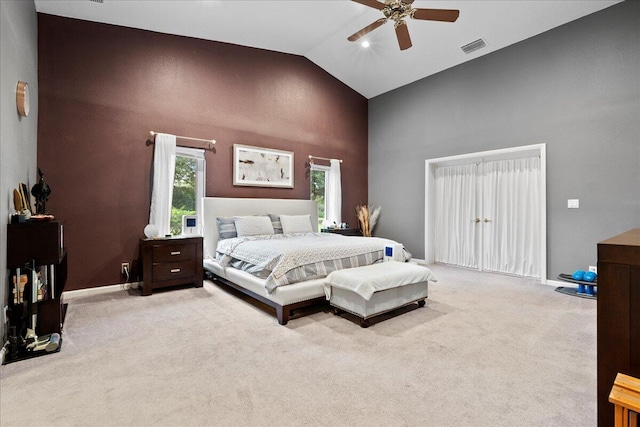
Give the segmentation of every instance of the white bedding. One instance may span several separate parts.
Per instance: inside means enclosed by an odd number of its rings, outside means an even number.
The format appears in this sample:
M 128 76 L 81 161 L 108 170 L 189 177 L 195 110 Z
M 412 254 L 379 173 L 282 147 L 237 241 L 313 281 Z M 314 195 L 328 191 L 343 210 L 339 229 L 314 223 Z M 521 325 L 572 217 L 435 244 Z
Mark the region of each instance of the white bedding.
M 254 236 L 219 240 L 216 250 L 216 258 L 223 268 L 235 259 L 263 269 L 266 279 L 265 286 L 269 294 L 280 286 L 306 280 L 324 277 L 335 270 L 372 264 L 382 260 L 385 245 L 398 244 L 393 240 L 370 237 L 350 237 L 329 233 L 302 233 L 298 234 L 282 234 L 263 236 Z

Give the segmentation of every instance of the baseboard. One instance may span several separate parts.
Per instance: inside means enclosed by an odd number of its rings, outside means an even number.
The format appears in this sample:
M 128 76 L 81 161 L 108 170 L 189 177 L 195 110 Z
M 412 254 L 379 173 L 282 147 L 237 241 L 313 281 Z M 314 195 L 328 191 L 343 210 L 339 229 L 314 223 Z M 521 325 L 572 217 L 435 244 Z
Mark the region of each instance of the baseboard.
M 411 260 L 420 265 L 427 265 L 426 261 L 424 259 L 412 258 L 411 259 Z
M 140 282 L 132 282 L 130 283 L 126 283 L 104 286 L 68 291 L 64 291 L 63 296 L 64 300 L 66 300 L 102 294 L 123 291 L 123 290 L 134 289 L 138 288 L 140 286 Z
M 571 285 L 571 283 L 563 281 L 547 279 L 546 284 L 554 287 L 558 287 L 561 286 L 566 287 L 567 285 Z

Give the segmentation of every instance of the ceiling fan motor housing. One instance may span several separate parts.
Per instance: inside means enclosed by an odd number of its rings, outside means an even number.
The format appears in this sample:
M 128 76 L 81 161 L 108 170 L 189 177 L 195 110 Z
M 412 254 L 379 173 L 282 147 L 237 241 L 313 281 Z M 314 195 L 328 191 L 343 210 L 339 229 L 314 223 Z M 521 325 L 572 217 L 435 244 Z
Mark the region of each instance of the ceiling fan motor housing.
M 397 22 L 412 14 L 412 8 L 410 3 L 405 3 L 400 0 L 394 0 L 388 4 L 382 11 L 384 15 L 387 19 L 391 19 Z

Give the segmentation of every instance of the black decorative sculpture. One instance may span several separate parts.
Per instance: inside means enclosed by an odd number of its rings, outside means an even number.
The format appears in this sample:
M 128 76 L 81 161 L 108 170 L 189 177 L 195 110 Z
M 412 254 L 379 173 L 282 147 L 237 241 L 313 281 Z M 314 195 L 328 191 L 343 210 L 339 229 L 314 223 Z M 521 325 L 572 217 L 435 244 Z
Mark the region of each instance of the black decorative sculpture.
M 48 197 L 51 193 L 50 187 L 45 183 L 44 179 L 44 175 L 38 167 L 39 182 L 33 186 L 31 190 L 31 194 L 35 197 L 36 214 L 45 214 L 45 204 L 48 199 Z

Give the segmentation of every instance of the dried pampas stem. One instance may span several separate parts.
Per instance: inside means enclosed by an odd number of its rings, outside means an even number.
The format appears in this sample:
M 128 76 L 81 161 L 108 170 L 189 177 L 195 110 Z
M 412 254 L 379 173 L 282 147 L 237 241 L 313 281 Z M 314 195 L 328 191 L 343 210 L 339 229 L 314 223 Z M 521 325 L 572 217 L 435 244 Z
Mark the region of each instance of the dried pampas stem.
M 372 209 L 367 205 L 360 205 L 356 206 L 356 210 L 358 221 L 359 221 L 363 236 L 368 237 L 372 237 L 372 232 L 376 225 L 380 214 L 381 208 L 377 207 Z

